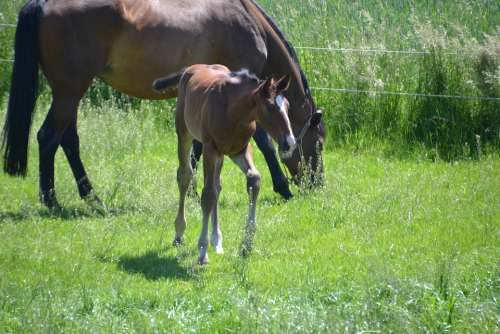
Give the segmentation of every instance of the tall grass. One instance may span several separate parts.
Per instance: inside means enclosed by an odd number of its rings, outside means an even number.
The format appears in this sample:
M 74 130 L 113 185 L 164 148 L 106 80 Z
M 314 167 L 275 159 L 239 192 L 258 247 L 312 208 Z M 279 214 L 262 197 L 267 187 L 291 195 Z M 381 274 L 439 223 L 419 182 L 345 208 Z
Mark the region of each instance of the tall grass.
M 359 2 L 326 0 L 290 1 L 275 1 L 264 0 L 259 1 L 276 20 L 294 46 L 343 47 L 364 49 L 369 48 L 399 50 L 427 50 L 429 55 L 348 52 L 344 53 L 299 49 L 299 57 L 312 86 L 355 89 L 373 91 L 413 92 L 426 94 L 500 97 L 500 3 L 496 1 L 369 1 Z M 496 151 L 500 145 L 500 102 L 494 101 L 392 96 L 360 93 L 356 94 L 322 91 L 314 91 L 318 105 L 327 111 L 325 119 L 329 130 L 329 147 L 340 146 L 347 144 L 357 147 L 369 147 L 374 141 L 384 143 L 389 152 L 423 152 L 425 156 L 450 160 L 460 158 L 479 158 L 479 151 Z M 138 100 L 126 97 L 97 82 L 87 95 L 96 106 L 112 97 L 119 103 L 136 108 L 143 103 Z M 0 5 L 0 22 L 12 22 L 23 1 L 17 0 Z M 0 30 L 0 58 L 12 58 L 12 29 Z M 0 97 L 6 98 L 11 65 L 3 62 L 0 66 Z

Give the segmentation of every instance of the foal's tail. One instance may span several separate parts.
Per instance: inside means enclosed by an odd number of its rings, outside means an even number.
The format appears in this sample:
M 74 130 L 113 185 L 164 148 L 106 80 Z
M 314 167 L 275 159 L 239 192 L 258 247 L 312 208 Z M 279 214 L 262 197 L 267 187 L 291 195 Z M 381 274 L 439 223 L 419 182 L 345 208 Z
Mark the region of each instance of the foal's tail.
M 30 0 L 23 8 L 19 14 L 15 40 L 15 57 L 12 75 L 8 108 L 6 119 L 3 131 L 2 149 L 5 149 L 4 154 L 4 171 L 9 174 L 15 176 L 25 176 L 27 168 L 27 158 L 29 134 L 31 126 L 33 113 L 36 101 L 38 89 L 38 69 L 40 54 L 39 37 L 39 24 L 42 13 L 42 7 L 39 0 Z
M 153 83 L 153 89 L 158 92 L 162 92 L 173 86 L 174 86 L 178 85 L 181 79 L 185 72 L 184 68 L 181 71 L 162 78 L 156 79 Z

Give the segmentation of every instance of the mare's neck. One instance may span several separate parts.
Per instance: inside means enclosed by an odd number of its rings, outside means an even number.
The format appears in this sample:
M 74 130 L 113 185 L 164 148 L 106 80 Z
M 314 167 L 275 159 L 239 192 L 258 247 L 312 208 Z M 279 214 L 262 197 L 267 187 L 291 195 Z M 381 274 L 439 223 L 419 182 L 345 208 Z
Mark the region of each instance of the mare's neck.
M 290 87 L 285 94 L 291 105 L 290 113 L 296 110 L 300 110 L 305 101 L 305 92 L 300 71 L 298 67 L 284 44 L 274 30 L 266 23 L 263 27 L 269 27 L 266 31 L 267 48 L 268 54 L 267 61 L 264 67 L 263 74 L 263 78 L 270 77 L 274 77 L 278 79 L 286 75 L 290 75 L 291 79 Z M 305 120 L 309 115 L 302 115 L 298 112 L 290 115 L 297 121 Z

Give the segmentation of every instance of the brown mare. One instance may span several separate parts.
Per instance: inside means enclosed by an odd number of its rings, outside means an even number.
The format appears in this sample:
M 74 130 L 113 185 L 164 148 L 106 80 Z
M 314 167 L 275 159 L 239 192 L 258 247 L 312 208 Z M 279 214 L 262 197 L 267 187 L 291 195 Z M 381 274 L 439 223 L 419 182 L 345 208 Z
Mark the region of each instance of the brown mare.
M 296 152 L 284 162 L 296 181 L 301 178 L 300 161 L 308 161 L 314 169 L 322 170 L 321 153 L 324 137 L 324 129 L 321 123 L 310 126 L 308 122 L 316 113 L 315 105 L 293 49 L 273 22 L 253 0 L 62 0 L 30 0 L 19 13 L 15 45 L 15 58 L 8 109 L 3 138 L 4 156 L 4 170 L 11 175 L 25 175 L 27 167 L 27 147 L 38 82 L 38 70 L 40 66 L 52 90 L 53 100 L 48 114 L 37 136 L 39 147 L 40 194 L 42 202 L 49 207 L 58 207 L 54 187 L 54 157 L 59 145 L 63 148 L 77 183 L 81 198 L 99 203 L 80 158 L 77 124 L 77 111 L 80 101 L 95 77 L 99 77 L 114 88 L 131 96 L 149 99 L 163 99 L 177 96 L 177 90 L 173 89 L 160 94 L 151 90 L 151 83 L 159 73 L 175 73 L 192 64 L 201 63 L 221 63 L 234 70 L 246 68 L 260 77 L 280 77 L 290 73 L 291 85 L 285 95 L 292 105 L 289 111 L 293 131 L 307 130 L 299 146 L 302 157 Z M 272 173 L 274 189 L 289 198 L 288 180 L 283 175 L 268 135 L 258 127 L 254 138 L 263 152 Z
M 221 190 L 220 177 L 224 156 L 229 156 L 239 167 L 247 178 L 247 189 L 250 199 L 249 211 L 243 248 L 244 252 L 250 252 L 256 223 L 256 205 L 260 187 L 260 175 L 255 167 L 249 142 L 256 130 L 256 121 L 268 132 L 279 145 L 280 153 L 284 158 L 292 155 L 296 145 L 295 139 L 288 116 L 289 103 L 283 95 L 289 87 L 289 76 L 285 77 L 275 82 L 272 78 L 262 82 L 246 70 L 231 72 L 227 67 L 220 65 L 192 65 L 182 72 L 155 81 L 154 88 L 161 91 L 178 84 L 178 94 L 176 113 L 176 129 L 178 140 L 178 152 L 179 166 L 177 174 L 180 196 L 178 214 L 175 222 L 176 230 L 174 245 L 181 244 L 186 226 L 184 207 L 187 191 L 193 175 L 193 171 L 190 162 L 191 143 L 194 138 L 203 144 L 203 160 L 204 186 L 201 199 L 203 223 L 198 245 L 200 253 L 199 264 L 208 264 L 208 225 L 210 216 L 212 221 L 212 244 L 217 254 L 223 253 L 222 236 L 217 214 L 218 198 Z

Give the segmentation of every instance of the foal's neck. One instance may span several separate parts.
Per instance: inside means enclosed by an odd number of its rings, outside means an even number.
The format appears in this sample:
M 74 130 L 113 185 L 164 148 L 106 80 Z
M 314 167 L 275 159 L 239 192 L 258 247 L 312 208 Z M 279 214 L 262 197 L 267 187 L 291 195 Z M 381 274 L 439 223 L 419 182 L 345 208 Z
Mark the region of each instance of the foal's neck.
M 229 102 L 228 111 L 228 115 L 232 122 L 243 126 L 251 124 L 253 122 L 257 121 L 258 114 L 257 111 L 257 104 L 252 96 L 245 95 L 238 98 L 231 104 Z

